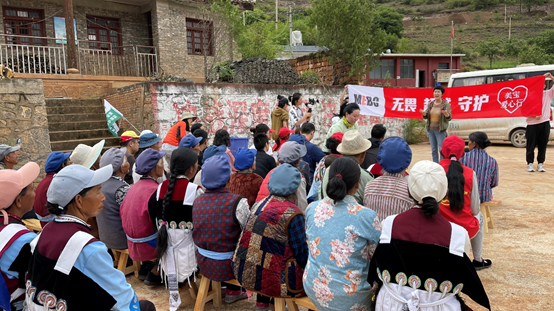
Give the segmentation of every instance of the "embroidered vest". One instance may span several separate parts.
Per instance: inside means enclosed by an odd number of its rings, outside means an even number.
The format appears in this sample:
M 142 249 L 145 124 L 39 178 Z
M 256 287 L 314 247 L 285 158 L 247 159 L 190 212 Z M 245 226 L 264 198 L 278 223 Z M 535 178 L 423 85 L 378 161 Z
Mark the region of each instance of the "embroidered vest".
M 116 201 L 116 191 L 122 186 L 127 184 L 123 181 L 112 177 L 102 184 L 102 191 L 105 197 L 104 205 L 101 211 L 96 217 L 100 239 L 108 248 L 121 250 L 127 248 L 127 240 L 122 225 L 122 221 L 120 215 L 120 206 Z
M 193 213 L 193 221 L 194 225 L 193 236 L 194 243 L 200 248 L 215 252 L 233 252 L 237 245 L 241 231 L 240 225 L 236 217 L 236 208 L 239 202 L 242 197 L 232 193 L 226 188 L 220 188 L 218 189 L 207 189 L 204 194 L 195 199 Z M 197 252 L 198 266 L 203 275 L 214 281 L 226 281 L 234 278 L 233 272 L 231 266 L 231 260 L 214 260 L 203 256 Z
M 255 205 L 240 239 L 233 258 L 234 275 L 244 288 L 272 297 L 296 297 L 305 295 L 302 283 L 302 276 L 304 271 L 296 262 L 289 244 L 288 224 L 291 219 L 298 215 L 303 215 L 296 205 L 280 197 L 273 196 Z
M 148 208 L 148 204 L 150 197 L 154 194 L 157 189 L 158 185 L 154 180 L 148 179 L 142 179 L 130 187 L 126 196 L 121 205 L 120 214 L 123 228 L 126 235 L 136 239 L 145 238 L 157 231 L 152 222 Z M 156 248 L 146 243 L 136 243 L 132 242 L 127 239 L 127 245 L 130 257 L 136 261 L 144 261 L 151 260 L 156 258 Z
M 473 183 L 473 170 L 463 165 L 463 173 L 465 181 L 464 188 L 464 208 L 459 212 L 455 212 L 450 209 L 450 204 L 448 198 L 447 198 L 440 202 L 440 207 L 439 211 L 441 215 L 449 221 L 461 226 L 467 230 L 470 238 L 474 237 L 479 229 L 479 221 L 472 215 L 471 206 L 471 194 Z M 448 172 L 448 168 L 450 164 L 450 160 L 446 159 L 442 159 L 439 164 L 444 168 L 446 173 Z
M 260 187 L 263 181 L 262 177 L 255 173 L 241 173 L 240 172 L 231 175 L 229 190 L 234 193 L 248 199 L 248 203 L 251 208 L 256 201 L 256 198 L 260 189 Z
M 75 261 L 85 246 L 97 240 L 90 235 L 90 229 L 77 222 L 59 222 L 55 220 L 46 226 L 38 237 L 31 243 L 32 261 L 29 266 L 28 277 L 26 284 L 26 300 L 29 308 L 36 311 L 44 309 L 43 305 L 48 305 L 51 309 L 60 310 L 111 310 L 116 301 L 110 292 L 115 289 L 104 288 L 82 271 L 74 267 Z M 64 251 L 69 244 L 72 237 L 77 234 L 81 242 L 87 240 L 83 243 L 79 243 L 80 248 L 68 247 L 68 253 L 64 255 Z M 72 262 L 60 259 L 66 255 L 71 255 Z M 94 262 L 89 262 L 93 268 Z
M 3 225 L 0 228 L 0 259 L 4 255 L 16 240 L 23 235 L 31 232 L 24 226 L 20 224 L 12 223 L 13 224 Z M 13 293 L 20 288 L 20 283 L 24 285 L 24 280 L 20 282 L 17 278 L 12 279 L 7 276 L 3 271 L 0 271 L 3 279 L 10 294 L 14 294 Z M 8 270 L 11 267 L 2 267 L 0 268 Z M 25 293 L 21 292 L 16 298 L 20 298 L 18 297 Z M 0 221 L 4 218 L 0 217 Z M 17 253 L 21 252 L 17 249 Z

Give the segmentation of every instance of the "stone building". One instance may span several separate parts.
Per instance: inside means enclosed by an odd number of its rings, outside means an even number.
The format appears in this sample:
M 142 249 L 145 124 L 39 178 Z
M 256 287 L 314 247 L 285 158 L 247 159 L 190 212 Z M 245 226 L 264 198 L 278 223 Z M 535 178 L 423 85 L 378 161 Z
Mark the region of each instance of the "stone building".
M 81 74 L 90 75 L 121 76 L 137 76 L 148 77 L 162 72 L 167 75 L 189 78 L 196 82 L 204 82 L 206 69 L 214 62 L 237 59 L 233 52 L 233 41 L 223 25 L 207 11 L 207 2 L 200 0 L 74 0 L 73 4 L 79 55 L 78 61 Z M 43 74 L 65 74 L 67 69 L 64 57 L 66 52 L 65 40 L 60 39 L 65 37 L 64 0 L 0 0 L 2 11 L 0 27 L 0 61 L 12 68 L 18 73 Z M 244 9 L 252 9 L 256 0 L 239 0 L 234 2 Z

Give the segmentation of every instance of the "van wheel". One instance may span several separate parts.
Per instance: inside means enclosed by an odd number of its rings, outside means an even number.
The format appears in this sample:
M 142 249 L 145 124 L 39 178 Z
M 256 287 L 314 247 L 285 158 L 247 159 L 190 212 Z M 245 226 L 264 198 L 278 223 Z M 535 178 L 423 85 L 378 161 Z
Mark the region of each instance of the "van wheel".
M 517 148 L 522 148 L 526 147 L 526 138 L 525 133 L 526 133 L 525 129 L 517 129 L 513 131 L 510 138 L 512 145 Z

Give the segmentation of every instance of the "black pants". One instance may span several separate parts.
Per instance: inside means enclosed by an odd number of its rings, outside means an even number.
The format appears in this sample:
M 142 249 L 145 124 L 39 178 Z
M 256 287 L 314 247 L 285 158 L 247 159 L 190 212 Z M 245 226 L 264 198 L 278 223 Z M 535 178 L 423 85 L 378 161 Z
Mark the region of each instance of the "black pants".
M 534 162 L 534 149 L 538 146 L 537 163 L 544 163 L 545 159 L 546 150 L 550 132 L 550 123 L 551 122 L 547 121 L 542 123 L 534 125 L 527 125 L 526 130 L 526 138 L 527 142 L 526 149 L 526 160 L 528 164 Z

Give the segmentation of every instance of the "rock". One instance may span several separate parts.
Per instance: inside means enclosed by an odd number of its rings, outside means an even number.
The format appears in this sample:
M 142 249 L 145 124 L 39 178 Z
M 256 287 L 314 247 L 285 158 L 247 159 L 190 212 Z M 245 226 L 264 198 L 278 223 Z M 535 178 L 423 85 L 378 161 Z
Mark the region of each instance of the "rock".
M 229 66 L 234 72 L 233 83 L 256 84 L 276 84 L 283 85 L 298 84 L 299 77 L 296 71 L 291 67 L 290 62 L 283 60 L 256 58 L 251 58 L 234 62 Z

